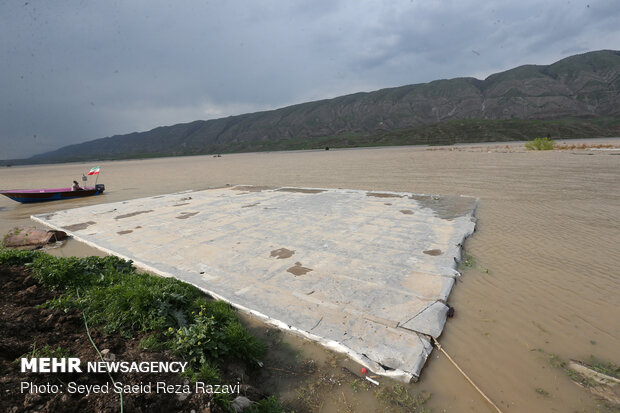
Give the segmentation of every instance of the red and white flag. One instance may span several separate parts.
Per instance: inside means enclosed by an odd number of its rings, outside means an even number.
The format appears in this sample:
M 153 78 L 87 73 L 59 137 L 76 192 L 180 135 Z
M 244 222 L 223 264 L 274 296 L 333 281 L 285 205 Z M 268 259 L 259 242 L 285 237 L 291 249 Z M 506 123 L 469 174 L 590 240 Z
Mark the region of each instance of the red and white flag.
M 87 175 L 98 175 L 100 172 L 100 166 L 95 166 L 97 167 L 94 167 L 89 171 Z

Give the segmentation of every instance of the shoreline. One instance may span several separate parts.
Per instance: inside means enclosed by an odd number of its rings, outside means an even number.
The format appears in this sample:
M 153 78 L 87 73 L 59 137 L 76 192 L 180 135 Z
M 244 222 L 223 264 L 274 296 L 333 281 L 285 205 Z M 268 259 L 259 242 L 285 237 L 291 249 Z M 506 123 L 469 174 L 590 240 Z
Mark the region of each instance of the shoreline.
M 223 153 L 223 156 L 240 155 L 280 154 L 303 153 L 317 153 L 340 151 L 374 150 L 389 149 L 408 149 L 449 148 L 453 148 L 485 146 L 504 146 L 523 145 L 529 141 L 519 140 L 512 141 L 495 141 L 468 143 L 456 143 L 449 145 L 429 145 L 425 144 L 397 145 L 362 146 L 344 147 L 330 147 L 328 152 L 324 148 L 310 149 L 286 150 L 270 150 L 251 152 L 237 152 Z M 81 160 L 73 161 L 42 163 L 14 164 L 9 166 L 5 164 L 0 164 L 0 168 L 13 168 L 37 166 L 48 166 L 68 164 L 89 164 L 96 163 L 142 161 L 161 159 L 180 159 L 196 157 L 214 157 L 216 153 L 211 154 L 165 155 L 160 156 L 111 159 Z M 620 136 L 616 137 L 574 138 L 563 138 L 553 139 L 558 143 L 568 144 L 581 143 L 605 143 L 612 142 L 620 145 Z M 0 160 L 1 163 L 6 161 Z

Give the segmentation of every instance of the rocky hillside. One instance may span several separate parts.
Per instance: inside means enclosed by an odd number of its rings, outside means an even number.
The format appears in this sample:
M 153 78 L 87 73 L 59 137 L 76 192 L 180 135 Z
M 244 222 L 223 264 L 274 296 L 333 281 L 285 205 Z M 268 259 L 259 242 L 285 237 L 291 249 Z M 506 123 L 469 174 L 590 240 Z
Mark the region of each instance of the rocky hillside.
M 363 137 L 366 144 L 372 144 L 374 136 L 389 136 L 395 132 L 412 131 L 429 125 L 460 120 L 475 120 L 479 122 L 518 119 L 530 121 L 563 118 L 620 118 L 620 51 L 605 50 L 568 57 L 550 65 L 526 65 L 492 75 L 484 80 L 472 78 L 457 78 L 354 94 L 331 99 L 299 104 L 275 110 L 156 128 L 150 131 L 110 137 L 70 146 L 31 158 L 32 162 L 54 162 L 76 160 L 174 155 L 277 149 L 293 149 L 323 145 L 341 146 L 342 141 L 355 145 L 356 139 Z

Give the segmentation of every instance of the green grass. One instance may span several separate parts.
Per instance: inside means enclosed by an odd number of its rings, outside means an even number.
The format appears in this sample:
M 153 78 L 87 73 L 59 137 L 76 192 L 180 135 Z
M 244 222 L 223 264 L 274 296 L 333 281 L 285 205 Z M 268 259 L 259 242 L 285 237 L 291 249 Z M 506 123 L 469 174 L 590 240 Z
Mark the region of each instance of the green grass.
M 51 307 L 63 310 L 78 309 L 85 312 L 90 324 L 101 326 L 104 333 L 118 332 L 125 337 L 130 337 L 138 333 L 186 325 L 191 319 L 191 311 L 198 305 L 194 302 L 202 296 L 201 292 L 194 287 L 174 279 L 157 277 L 135 272 L 131 263 L 112 256 L 102 258 L 96 257 L 78 258 L 74 257 L 62 258 L 41 254 L 34 258 L 31 264 L 34 277 L 42 284 L 51 289 L 62 291 L 61 295 L 50 303 Z
M 544 350 L 539 348 L 538 351 L 546 356 L 550 365 L 563 371 L 565 375 L 571 379 L 572 381 L 586 389 L 598 399 L 600 399 L 600 404 L 597 406 L 603 408 L 595 411 L 600 412 L 616 412 L 620 413 L 620 404 L 618 404 L 617 399 L 613 394 L 613 389 L 610 394 L 608 391 L 602 391 L 605 387 L 592 378 L 585 375 L 570 368 L 570 364 L 557 355 L 545 352 Z M 620 367 L 611 362 L 603 361 L 591 355 L 587 363 L 583 366 L 600 373 L 620 379 Z M 541 395 L 547 397 L 549 393 L 537 387 L 536 392 Z M 611 386 L 606 389 L 610 390 Z
M 29 359 L 36 358 L 66 358 L 72 356 L 69 350 L 65 349 L 60 346 L 54 347 L 46 344 L 45 346 L 41 347 L 37 347 L 36 339 L 31 346 L 31 350 L 29 352 L 22 355 L 16 359 L 16 362 L 20 362 L 21 358 L 25 358 Z
M 591 379 L 577 372 L 569 367 L 567 362 L 560 357 L 554 354 L 548 354 L 549 362 L 551 366 L 561 369 L 570 379 L 586 388 L 592 387 L 597 384 Z
M 24 265 L 31 265 L 34 259 L 44 254 L 38 251 L 26 250 L 17 250 L 4 248 L 0 248 L 0 264 L 11 266 Z
M 461 272 L 469 268 L 476 269 L 481 272 L 489 274 L 490 270 L 478 264 L 474 256 L 470 254 L 463 250 L 461 260 L 459 261 L 458 270 Z
M 555 141 L 545 137 L 546 138 L 536 138 L 526 143 L 525 144 L 526 149 L 531 150 L 553 150 L 555 146 Z
M 475 258 L 470 254 L 463 251 L 462 255 L 461 260 L 459 263 L 459 270 L 462 270 L 468 268 L 473 268 L 476 264 Z
M 139 346 L 143 349 L 153 351 L 161 351 L 167 349 L 165 342 L 163 342 L 154 334 L 149 334 L 140 340 Z
M 173 278 L 163 278 L 136 272 L 131 262 L 111 256 L 106 257 L 64 258 L 54 257 L 40 252 L 0 249 L 0 265 L 24 265 L 31 268 L 33 276 L 43 285 L 60 294 L 45 305 L 65 311 L 76 310 L 84 312 L 90 326 L 99 326 L 105 334 L 119 333 L 125 337 L 131 337 L 141 333 L 150 333 L 139 342 L 142 347 L 157 350 L 168 349 L 189 362 L 186 376 L 194 381 L 201 380 L 216 384 L 220 381 L 220 368 L 228 362 L 240 360 L 253 366 L 265 354 L 265 345 L 243 327 L 234 309 L 224 302 L 207 300 L 202 292 L 196 288 Z M 219 403 L 225 407 L 229 405 L 230 399 L 220 398 Z M 44 348 L 35 350 L 50 353 L 55 349 Z M 272 400 L 264 405 L 272 406 Z
M 280 404 L 277 398 L 272 396 L 261 400 L 254 404 L 243 412 L 250 413 L 285 413 L 285 411 Z
M 134 272 L 131 261 L 125 261 L 112 256 L 102 258 L 94 257 L 79 258 L 75 257 L 61 258 L 41 253 L 33 255 L 31 264 L 35 278 L 44 285 L 52 290 L 86 290 L 97 287 L 110 287 L 122 281 Z M 18 254 L 23 255 L 25 260 L 29 258 L 27 254 Z
M 350 384 L 355 394 L 361 391 L 368 391 L 370 388 L 370 383 L 366 380 L 361 378 L 359 379 L 354 379 Z
M 255 363 L 258 357 L 264 353 L 265 347 L 246 331 L 236 318 L 236 314 L 230 306 L 223 302 L 212 301 L 199 304 L 201 309 L 192 312 L 193 322 L 180 327 L 176 330 L 172 327 L 168 327 L 168 335 L 171 339 L 172 348 L 177 353 L 184 356 L 191 366 L 201 366 L 213 360 L 236 358 L 249 363 Z
M 206 363 L 198 367 L 190 367 L 185 370 L 183 374 L 186 377 L 193 383 L 199 381 L 203 382 L 207 384 L 217 384 L 221 382 L 220 374 L 219 370 L 208 363 Z
M 620 379 L 620 366 L 616 365 L 612 362 L 603 361 L 592 355 L 591 355 L 588 361 L 589 366 L 594 370 L 598 372 L 615 378 Z
M 432 394 L 423 391 L 416 393 L 412 393 L 404 385 L 395 385 L 390 387 L 386 386 L 381 388 L 376 392 L 377 398 L 381 401 L 393 411 L 422 412 L 428 412 L 424 405 L 430 398 Z

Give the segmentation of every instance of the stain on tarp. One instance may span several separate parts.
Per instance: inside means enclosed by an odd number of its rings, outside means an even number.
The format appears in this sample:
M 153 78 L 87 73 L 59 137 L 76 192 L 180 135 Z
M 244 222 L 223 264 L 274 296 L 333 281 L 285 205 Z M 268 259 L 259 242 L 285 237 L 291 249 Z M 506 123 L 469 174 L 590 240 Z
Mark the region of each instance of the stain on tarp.
M 400 210 L 401 213 L 407 215 L 412 215 L 413 213 L 413 211 L 409 210 Z
M 246 205 L 241 206 L 241 208 L 248 208 L 256 206 L 260 204 L 260 202 L 255 202 L 257 203 L 254 203 Z
M 239 185 L 241 186 L 236 186 L 232 188 L 229 189 L 234 190 L 241 191 L 254 192 L 261 192 L 265 190 L 271 190 L 275 189 L 275 187 L 265 186 L 259 186 Z
M 291 257 L 295 252 L 294 250 L 289 250 L 285 248 L 279 248 L 281 249 L 272 250 L 270 255 L 271 257 L 275 257 L 278 259 L 283 259 Z
M 317 189 L 296 188 L 281 188 L 276 191 L 281 192 L 289 192 L 296 193 L 315 194 L 324 192 L 327 190 Z
M 76 231 L 83 230 L 87 228 L 91 225 L 93 225 L 97 223 L 93 221 L 88 221 L 86 222 L 80 223 L 64 226 L 63 230 L 64 228 L 68 231 Z
M 187 202 L 183 203 L 175 204 L 172 206 L 177 207 L 187 205 L 189 205 L 189 203 Z
M 367 192 L 366 196 L 370 197 L 387 198 L 401 198 L 404 196 L 400 195 L 391 193 L 371 192 Z
M 399 328 L 396 323 L 416 313 L 432 300 L 445 299 L 456 275 L 454 256 L 458 250 L 455 246 L 474 228 L 469 219 L 441 220 L 403 192 L 375 191 L 393 196 L 384 198 L 367 196 L 369 191 L 340 189 L 328 190 L 319 197 L 308 197 L 304 194 L 270 191 L 247 193 L 223 190 L 195 192 L 190 206 L 200 214 L 188 219 L 170 219 L 192 209 L 169 208 L 181 202 L 178 195 L 153 201 L 137 200 L 118 206 L 119 210 L 100 219 L 92 215 L 102 207 L 96 206 L 60 213 L 44 223 L 60 225 L 98 219 L 94 229 L 74 233 L 97 245 L 109 246 L 107 240 L 114 239 L 113 248 L 138 261 L 196 284 L 218 296 L 230 299 L 237 307 L 269 315 L 286 329 L 298 329 L 305 334 L 322 316 L 327 315 L 314 330 L 319 338 L 347 345 L 353 356 L 377 367 L 377 374 L 387 374 L 403 382 L 417 377 L 430 349 L 429 339 Z M 149 234 L 155 230 L 181 235 L 192 259 L 180 260 L 167 254 L 159 254 L 162 240 Z M 153 207 L 153 213 L 119 222 L 114 216 Z M 380 332 L 378 339 L 390 349 L 385 353 L 358 331 Z M 137 246 L 134 238 L 115 234 L 124 228 L 143 235 Z M 438 319 L 424 312 L 431 326 L 440 330 L 443 326 L 443 312 Z M 443 250 L 441 255 L 429 258 L 422 248 Z M 252 284 L 253 295 L 234 293 Z M 377 288 L 375 280 L 386 278 L 385 288 Z M 416 214 L 402 218 L 398 213 L 407 209 Z M 133 228 L 143 222 L 148 235 Z M 388 254 L 396 244 L 404 253 Z M 261 208 L 240 208 L 260 201 Z M 418 284 L 408 274 L 419 271 Z M 385 203 L 392 203 L 393 208 L 383 208 Z M 345 306 L 352 311 L 341 314 Z M 265 212 L 263 207 L 278 208 Z M 98 232 L 89 239 L 88 232 Z M 394 370 L 388 372 L 381 364 Z M 200 232 L 194 227 L 200 222 Z M 435 274 L 447 275 L 438 279 Z M 383 300 L 386 293 L 390 300 Z
M 471 214 L 472 216 L 476 206 L 476 199 L 468 197 L 452 196 L 422 195 L 414 194 L 407 197 L 410 199 L 417 201 L 422 208 L 428 208 L 432 210 L 437 217 L 448 220 Z
M 198 212 L 181 212 L 181 215 L 175 217 L 178 219 L 186 219 L 190 217 L 194 216 L 198 214 Z
M 144 211 L 138 211 L 130 213 L 117 216 L 113 219 L 119 220 L 117 219 L 122 219 L 138 215 L 142 214 L 147 213 L 153 212 L 153 210 L 146 210 Z
M 293 274 L 293 275 L 298 276 L 304 275 L 312 270 L 311 268 L 303 267 L 298 261 L 295 265 L 287 269 L 286 271 Z

